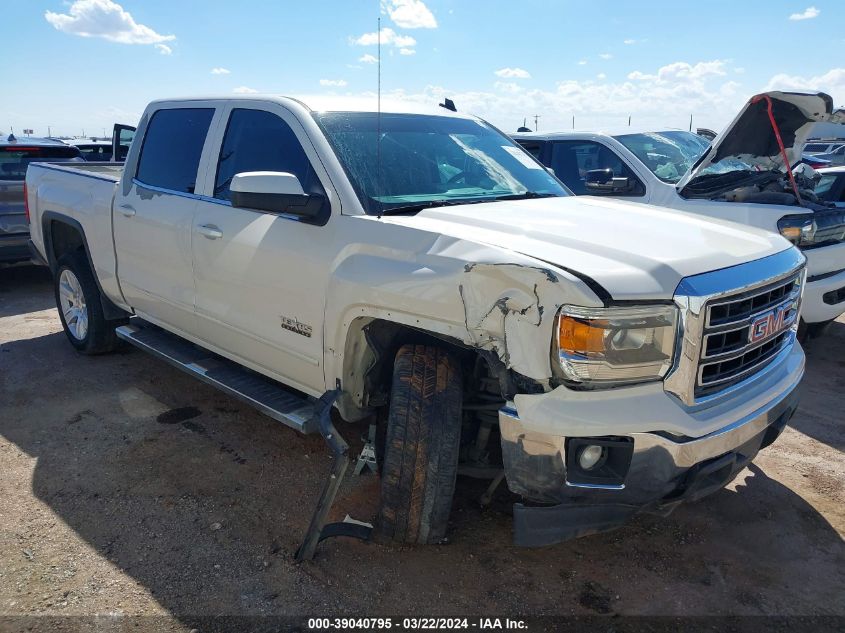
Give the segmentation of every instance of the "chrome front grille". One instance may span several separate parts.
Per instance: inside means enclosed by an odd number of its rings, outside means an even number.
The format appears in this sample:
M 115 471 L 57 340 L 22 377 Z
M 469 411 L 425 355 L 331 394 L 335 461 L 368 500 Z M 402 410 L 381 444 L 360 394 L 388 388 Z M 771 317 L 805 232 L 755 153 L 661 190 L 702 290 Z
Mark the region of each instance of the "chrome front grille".
M 695 396 L 699 398 L 713 393 L 745 379 L 766 366 L 784 347 L 792 342 L 791 326 L 797 321 L 801 294 L 801 273 L 795 273 L 790 277 L 750 291 L 706 303 L 702 350 L 695 389 Z
M 803 281 L 805 277 L 804 258 L 796 249 L 789 249 L 764 259 L 684 279 L 676 290 L 675 301 L 681 311 L 682 323 L 679 354 L 675 365 L 665 380 L 665 388 L 689 405 L 697 405 L 720 397 L 779 363 L 795 342 L 794 326 L 798 321 Z

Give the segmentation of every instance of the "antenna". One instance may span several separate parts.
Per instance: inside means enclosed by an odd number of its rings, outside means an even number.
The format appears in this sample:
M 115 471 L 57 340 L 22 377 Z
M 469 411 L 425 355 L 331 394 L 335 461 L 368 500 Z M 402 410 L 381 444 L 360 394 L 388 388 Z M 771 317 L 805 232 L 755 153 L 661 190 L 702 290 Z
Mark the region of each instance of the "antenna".
M 380 149 L 381 141 L 381 26 L 380 28 L 381 20 L 380 14 L 377 21 L 377 42 L 378 46 L 377 53 L 377 135 L 376 139 L 377 145 L 377 162 L 376 185 L 376 194 L 379 205 L 379 220 L 382 216 L 383 204 L 379 199 L 381 196 L 381 153 Z
M 690 118 L 689 129 L 690 133 L 692 130 L 693 116 L 691 113 Z
M 533 115 L 535 126 L 535 131 L 538 131 L 538 121 L 540 117 L 541 119 L 541 115 L 537 114 Z

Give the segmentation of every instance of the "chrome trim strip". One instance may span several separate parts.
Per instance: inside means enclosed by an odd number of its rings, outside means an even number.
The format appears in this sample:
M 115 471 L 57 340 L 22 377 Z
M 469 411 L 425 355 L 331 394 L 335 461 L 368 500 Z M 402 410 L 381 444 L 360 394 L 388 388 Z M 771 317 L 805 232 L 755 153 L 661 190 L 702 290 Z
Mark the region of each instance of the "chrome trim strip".
M 145 189 L 157 192 L 181 197 L 209 202 L 226 206 L 232 206 L 230 201 L 222 200 L 211 197 L 168 189 L 147 184 L 133 177 L 132 183 Z

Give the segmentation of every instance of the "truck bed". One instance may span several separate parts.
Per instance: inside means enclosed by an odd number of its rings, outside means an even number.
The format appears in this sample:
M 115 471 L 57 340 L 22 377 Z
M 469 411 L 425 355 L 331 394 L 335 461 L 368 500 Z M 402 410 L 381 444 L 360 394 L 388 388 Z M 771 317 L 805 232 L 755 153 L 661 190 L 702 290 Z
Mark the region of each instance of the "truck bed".
M 124 163 L 104 162 L 82 162 L 78 163 L 58 162 L 41 162 L 32 164 L 44 168 L 61 171 L 64 171 L 116 182 L 120 180 L 124 167 Z

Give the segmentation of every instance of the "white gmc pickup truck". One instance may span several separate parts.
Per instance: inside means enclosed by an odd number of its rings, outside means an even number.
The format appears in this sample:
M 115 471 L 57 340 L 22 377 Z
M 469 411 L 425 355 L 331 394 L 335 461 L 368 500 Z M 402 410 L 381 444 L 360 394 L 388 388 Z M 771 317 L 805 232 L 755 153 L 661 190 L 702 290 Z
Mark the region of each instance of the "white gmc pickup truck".
M 303 548 L 312 554 L 347 460 L 346 445 L 329 415 L 334 408 L 345 422 L 376 418 L 383 425 L 380 529 L 388 537 L 415 543 L 439 543 L 446 533 L 457 472 L 504 474 L 510 489 L 526 500 L 513 506 L 517 544 L 541 545 L 615 527 L 640 510 L 661 513 L 721 488 L 780 434 L 795 409 L 805 358 L 795 336 L 805 275 L 805 257 L 777 234 L 628 202 L 574 197 L 529 154 L 482 120 L 441 107 L 385 106 L 378 113 L 371 103 L 309 104 L 289 98 L 250 96 L 158 101 L 147 107 L 124 164 L 34 164 L 26 179 L 33 246 L 53 271 L 59 312 L 70 343 L 82 353 L 108 352 L 122 338 L 232 394 L 302 432 L 320 431 L 338 457 Z

